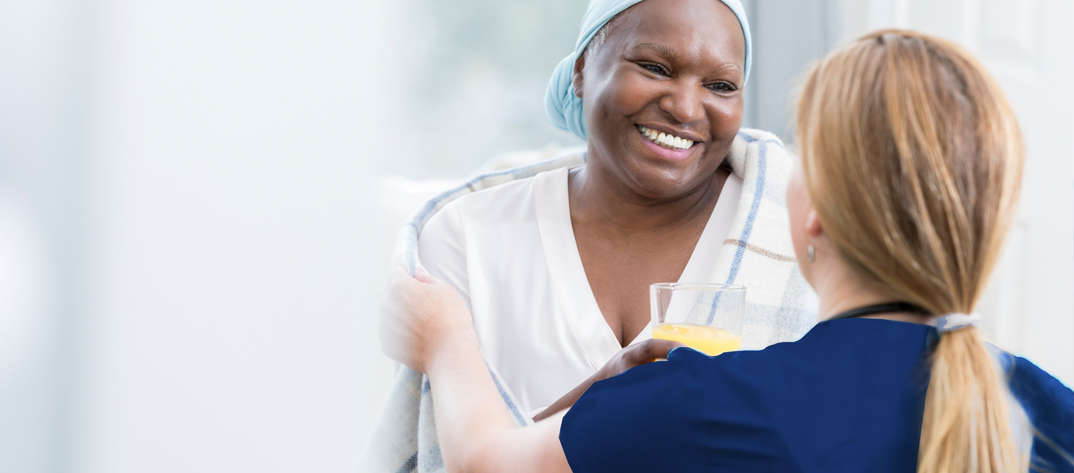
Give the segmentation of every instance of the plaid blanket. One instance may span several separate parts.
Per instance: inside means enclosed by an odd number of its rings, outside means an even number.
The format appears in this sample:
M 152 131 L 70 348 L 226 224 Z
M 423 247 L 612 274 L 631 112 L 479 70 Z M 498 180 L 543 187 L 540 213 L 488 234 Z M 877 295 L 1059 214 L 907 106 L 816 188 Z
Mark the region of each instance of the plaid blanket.
M 745 318 L 743 329 L 743 349 L 760 349 L 775 343 L 797 340 L 816 323 L 817 298 L 798 271 L 790 236 L 785 197 L 786 186 L 793 163 L 779 139 L 773 135 L 758 130 L 742 129 L 733 143 L 728 159 L 733 171 L 743 180 L 742 194 L 727 237 L 719 252 L 712 280 L 747 286 Z M 393 386 L 375 425 L 371 439 L 360 457 L 359 471 L 365 473 L 443 472 L 428 377 L 398 365 Z M 537 164 L 481 175 L 430 200 L 400 232 L 394 256 L 412 270 L 420 263 L 416 242 L 423 226 L 436 211 L 463 195 L 514 180 L 531 177 L 540 172 L 584 163 L 584 154 L 568 153 Z M 500 377 L 490 365 L 490 373 L 508 409 L 519 426 L 531 424 Z

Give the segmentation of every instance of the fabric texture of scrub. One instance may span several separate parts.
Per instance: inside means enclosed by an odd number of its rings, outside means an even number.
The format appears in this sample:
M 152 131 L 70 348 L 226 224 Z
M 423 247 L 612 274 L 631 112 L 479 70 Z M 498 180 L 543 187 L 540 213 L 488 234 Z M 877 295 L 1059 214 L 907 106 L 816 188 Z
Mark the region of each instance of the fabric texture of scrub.
M 850 319 L 822 322 L 797 342 L 777 344 L 760 351 L 727 353 L 711 358 L 689 348 L 674 349 L 666 361 L 647 364 L 593 385 L 568 412 L 561 423 L 560 441 L 573 472 L 762 472 L 916 472 L 924 400 L 929 378 L 927 356 L 937 337 L 934 327 L 876 319 Z M 1012 391 L 1041 437 L 1033 439 L 1033 464 L 1054 472 L 1070 472 L 1074 443 L 1074 392 L 1025 359 L 999 352 Z

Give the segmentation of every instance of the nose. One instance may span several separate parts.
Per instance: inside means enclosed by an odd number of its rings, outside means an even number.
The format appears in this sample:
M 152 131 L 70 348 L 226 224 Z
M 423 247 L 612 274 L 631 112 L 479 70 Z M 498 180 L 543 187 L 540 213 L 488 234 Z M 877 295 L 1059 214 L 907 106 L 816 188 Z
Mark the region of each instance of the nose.
M 704 114 L 704 108 L 702 102 L 702 96 L 699 90 L 700 86 L 698 84 L 688 83 L 684 81 L 676 81 L 671 89 L 658 102 L 661 109 L 671 115 L 677 122 L 685 124 L 695 122 L 703 118 Z

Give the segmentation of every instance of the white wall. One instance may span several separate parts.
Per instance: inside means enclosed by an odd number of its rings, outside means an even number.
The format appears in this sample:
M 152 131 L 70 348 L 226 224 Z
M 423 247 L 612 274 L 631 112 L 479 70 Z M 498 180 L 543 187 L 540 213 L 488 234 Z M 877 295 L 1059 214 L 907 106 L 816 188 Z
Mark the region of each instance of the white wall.
M 81 311 L 78 307 L 83 222 L 78 213 L 83 194 L 77 174 L 83 161 L 84 135 L 78 127 L 84 104 L 85 70 L 79 59 L 85 34 L 75 19 L 84 10 L 72 2 L 61 0 L 10 0 L 0 3 L 0 471 L 36 472 L 65 470 L 68 439 L 66 425 L 71 406 L 69 350 Z
M 245 0 L 130 1 L 7 0 L 0 10 L 0 472 L 350 471 L 384 393 L 383 359 L 376 345 L 374 315 L 389 234 L 372 185 L 379 174 L 396 171 L 419 177 L 460 177 L 497 152 L 573 140 L 545 124 L 539 102 L 547 72 L 573 44 L 583 1 L 440 4 L 432 0 L 264 2 Z M 991 297 L 997 343 L 1027 355 L 1069 383 L 1074 379 L 1072 346 L 1073 158 L 1061 139 L 1072 132 L 1071 1 L 1022 1 L 1030 13 L 997 17 L 1025 28 L 987 30 L 997 8 L 990 0 L 927 2 L 845 0 L 809 1 L 807 6 L 839 14 L 813 16 L 811 41 L 785 63 L 803 63 L 840 35 L 889 24 L 917 24 L 950 35 L 976 49 L 1004 83 L 1025 125 L 1030 154 L 1023 218 Z M 794 67 L 769 68 L 763 108 L 752 98 L 751 118 L 783 132 Z M 758 47 L 774 48 L 794 38 L 758 37 Z M 536 19 L 549 30 L 515 27 L 509 22 Z M 432 97 L 420 88 L 434 80 L 442 85 Z M 784 11 L 767 0 L 758 15 Z M 481 26 L 508 17 L 498 29 Z M 533 46 L 520 56 L 512 47 Z
M 379 357 L 373 324 L 382 267 L 381 217 L 374 205 L 374 179 L 392 154 L 397 128 L 392 121 L 394 45 L 401 30 L 392 3 L 321 0 L 303 2 L 107 0 L 90 4 L 57 1 L 13 0 L 0 5 L 0 190 L 0 471 L 140 472 L 151 471 L 350 471 L 376 411 L 380 387 L 366 381 L 366 366 Z
M 380 219 L 373 202 L 372 179 L 391 155 L 396 133 L 389 121 L 394 44 L 399 32 L 391 3 L 320 0 L 301 2 L 260 2 L 240 0 L 134 2 L 117 0 L 100 2 L 95 38 L 98 42 L 93 109 L 97 169 L 92 182 L 95 218 L 93 336 L 85 345 L 83 403 L 74 424 L 76 455 L 73 471 L 343 471 L 351 468 L 375 412 L 374 387 L 363 379 L 365 363 L 379 356 L 373 324 L 380 276 Z
M 468 2 L 447 6 L 416 0 L 393 2 L 318 0 L 304 2 L 11 0 L 0 4 L 0 314 L 0 458 L 0 472 L 281 471 L 351 471 L 387 388 L 383 358 L 376 343 L 375 312 L 390 234 L 373 185 L 384 171 L 460 177 L 499 151 L 539 146 L 564 135 L 545 123 L 539 100 L 547 72 L 573 38 L 583 6 L 569 0 L 544 5 Z M 492 21 L 507 15 L 527 19 L 568 14 L 571 20 L 529 23 L 527 28 Z M 504 106 L 504 99 L 536 95 L 526 107 Z M 543 52 L 519 57 L 513 46 L 530 45 Z M 556 42 L 538 43 L 550 23 Z

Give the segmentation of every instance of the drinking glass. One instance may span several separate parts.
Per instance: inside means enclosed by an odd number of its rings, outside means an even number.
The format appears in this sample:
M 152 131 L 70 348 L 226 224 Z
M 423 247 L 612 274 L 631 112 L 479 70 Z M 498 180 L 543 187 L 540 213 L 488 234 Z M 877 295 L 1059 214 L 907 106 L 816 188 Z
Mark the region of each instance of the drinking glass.
M 711 356 L 740 349 L 741 342 L 746 290 L 745 286 L 693 283 L 657 283 L 650 286 L 653 338 L 677 341 Z

